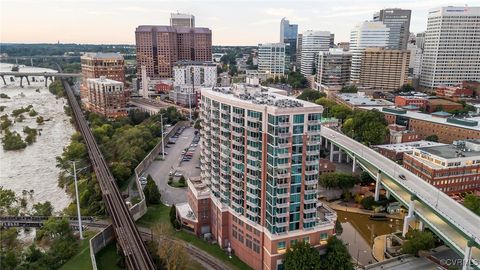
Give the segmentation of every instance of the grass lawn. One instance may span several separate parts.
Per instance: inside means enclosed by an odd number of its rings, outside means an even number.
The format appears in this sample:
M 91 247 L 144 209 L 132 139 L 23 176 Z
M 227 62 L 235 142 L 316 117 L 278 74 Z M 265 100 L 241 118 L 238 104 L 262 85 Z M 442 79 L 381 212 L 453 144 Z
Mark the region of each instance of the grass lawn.
M 84 238 L 81 243 L 79 248 L 79 252 L 62 266 L 59 270 L 73 270 L 77 269 L 82 270 L 88 270 L 92 269 L 90 254 L 89 243 L 90 238 L 94 236 L 95 232 L 91 231 L 87 231 L 85 232 L 84 233 Z
M 137 224 L 141 226 L 153 227 L 156 224 L 168 224 L 171 231 L 171 235 L 176 238 L 181 239 L 197 247 L 224 262 L 232 268 L 235 269 L 252 269 L 235 256 L 231 259 L 229 258 L 225 251 L 221 249 L 218 245 L 209 243 L 201 239 L 190 233 L 183 231 L 174 231 L 170 225 L 170 221 L 169 214 L 171 207 L 163 205 L 155 205 L 149 207 L 146 214 L 142 218 L 137 221 Z
M 173 187 L 178 188 L 184 188 L 188 186 L 186 185 L 188 184 L 184 183 L 183 184 L 177 181 L 172 181 L 171 183 L 169 182 L 168 184 Z
M 117 253 L 116 242 L 112 242 L 103 249 L 97 253 L 96 258 L 97 268 L 100 270 L 121 270 L 124 268 L 120 268 L 116 263 L 120 257 Z

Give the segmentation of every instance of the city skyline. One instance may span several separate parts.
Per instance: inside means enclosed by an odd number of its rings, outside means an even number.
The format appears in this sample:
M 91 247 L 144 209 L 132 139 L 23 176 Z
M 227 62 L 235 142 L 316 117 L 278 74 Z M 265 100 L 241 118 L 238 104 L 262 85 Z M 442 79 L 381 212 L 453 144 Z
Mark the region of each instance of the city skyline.
M 299 33 L 309 30 L 329 31 L 335 34 L 335 42 L 349 41 L 350 30 L 358 23 L 367 20 L 373 20 L 373 13 L 383 8 L 400 8 L 412 10 L 411 32 L 416 33 L 426 30 L 428 10 L 438 7 L 451 5 L 462 6 L 466 5 L 471 6 L 475 5 L 475 1 L 404 1 L 399 4 L 384 0 L 370 0 L 357 3 L 353 1 L 341 0 L 333 3 L 329 1 L 301 1 L 297 2 L 277 1 L 263 1 L 259 3 L 252 1 L 228 1 L 228 3 L 217 1 L 155 1 L 145 0 L 137 2 L 129 1 L 80 1 L 65 1 L 49 0 L 41 1 L 23 0 L 19 1 L 4 0 L 0 1 L 1 11 L 0 41 L 4 43 L 56 43 L 109 44 L 135 44 L 134 30 L 139 25 L 169 25 L 170 13 L 178 12 L 194 14 L 197 27 L 209 27 L 212 31 L 213 45 L 248 45 L 255 46 L 259 43 L 276 42 L 279 37 L 280 20 L 285 16 L 291 23 L 299 25 Z M 8 27 L 13 21 L 17 27 Z M 36 28 L 28 27 L 35 24 Z M 253 2 L 256 8 L 251 8 Z M 41 21 L 37 20 L 41 15 Z

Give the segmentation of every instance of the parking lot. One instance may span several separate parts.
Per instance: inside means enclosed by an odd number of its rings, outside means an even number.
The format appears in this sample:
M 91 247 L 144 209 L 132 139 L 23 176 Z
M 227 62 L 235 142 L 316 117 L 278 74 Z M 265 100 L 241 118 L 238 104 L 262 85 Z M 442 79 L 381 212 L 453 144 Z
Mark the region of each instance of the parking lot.
M 200 148 L 197 144 L 196 148 L 191 146 L 195 136 L 195 129 L 192 127 L 186 127 L 184 131 L 176 138 L 171 138 L 176 142 L 172 144 L 165 143 L 165 160 L 155 160 L 146 171 L 146 174 L 150 174 L 156 183 L 161 193 L 163 202 L 168 205 L 175 204 L 187 201 L 186 194 L 186 188 L 176 188 L 172 187 L 167 184 L 170 172 L 176 173 L 180 173 L 187 179 L 191 176 L 196 176 L 200 175 L 199 162 L 200 152 Z M 183 160 L 184 155 L 189 152 L 191 152 L 191 159 L 187 160 Z M 186 153 L 182 153 L 188 148 L 189 148 Z M 162 157 L 161 153 L 158 157 Z

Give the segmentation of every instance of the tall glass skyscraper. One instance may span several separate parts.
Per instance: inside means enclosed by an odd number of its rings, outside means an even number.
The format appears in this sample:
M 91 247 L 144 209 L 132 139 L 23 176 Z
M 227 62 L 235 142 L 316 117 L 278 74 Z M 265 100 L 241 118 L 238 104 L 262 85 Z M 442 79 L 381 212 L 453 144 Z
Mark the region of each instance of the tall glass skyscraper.
M 280 25 L 280 42 L 286 44 L 286 54 L 289 59 L 290 62 L 295 62 L 295 56 L 297 49 L 297 43 L 298 25 L 296 24 L 290 24 L 289 20 L 285 19 L 287 18 L 282 18 Z
M 289 247 L 298 241 L 307 241 L 313 246 L 320 248 L 324 246 L 328 237 L 333 233 L 336 216 L 332 211 L 320 211 L 317 207 L 317 188 L 318 182 L 321 138 L 320 134 L 321 106 L 279 94 L 277 90 L 245 84 L 238 84 L 228 88 L 202 89 L 201 106 L 201 180 L 209 190 L 209 202 L 200 203 L 203 197 L 198 194 L 205 190 L 198 191 L 189 183 L 189 197 L 197 199 L 191 204 L 193 209 L 198 205 L 209 205 L 211 234 L 221 247 L 231 247 L 237 256 L 255 269 L 281 269 L 283 255 Z M 197 213 L 194 214 L 201 216 L 202 210 Z
M 407 10 L 395 8 L 388 9 L 383 9 L 375 13 L 373 17 L 374 21 L 380 21 L 384 23 L 389 29 L 389 36 L 388 49 L 403 50 L 407 49 L 408 40 L 409 36 L 409 31 L 411 16 L 411 10 Z

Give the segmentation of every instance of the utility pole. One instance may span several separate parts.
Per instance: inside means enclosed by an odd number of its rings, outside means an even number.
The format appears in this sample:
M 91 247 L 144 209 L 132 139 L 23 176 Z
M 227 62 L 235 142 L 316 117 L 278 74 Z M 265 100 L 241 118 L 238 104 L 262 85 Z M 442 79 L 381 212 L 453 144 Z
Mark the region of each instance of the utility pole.
M 161 133 L 162 135 L 161 134 L 162 146 L 162 159 L 165 160 L 165 154 L 164 141 L 164 137 L 163 120 L 163 114 L 160 114 Z
M 80 204 L 79 197 L 77 180 L 76 169 L 76 161 L 72 161 L 73 165 L 74 179 L 76 195 L 77 212 L 78 216 L 78 223 L 79 229 L 80 239 L 83 239 L 82 224 L 80 209 Z

